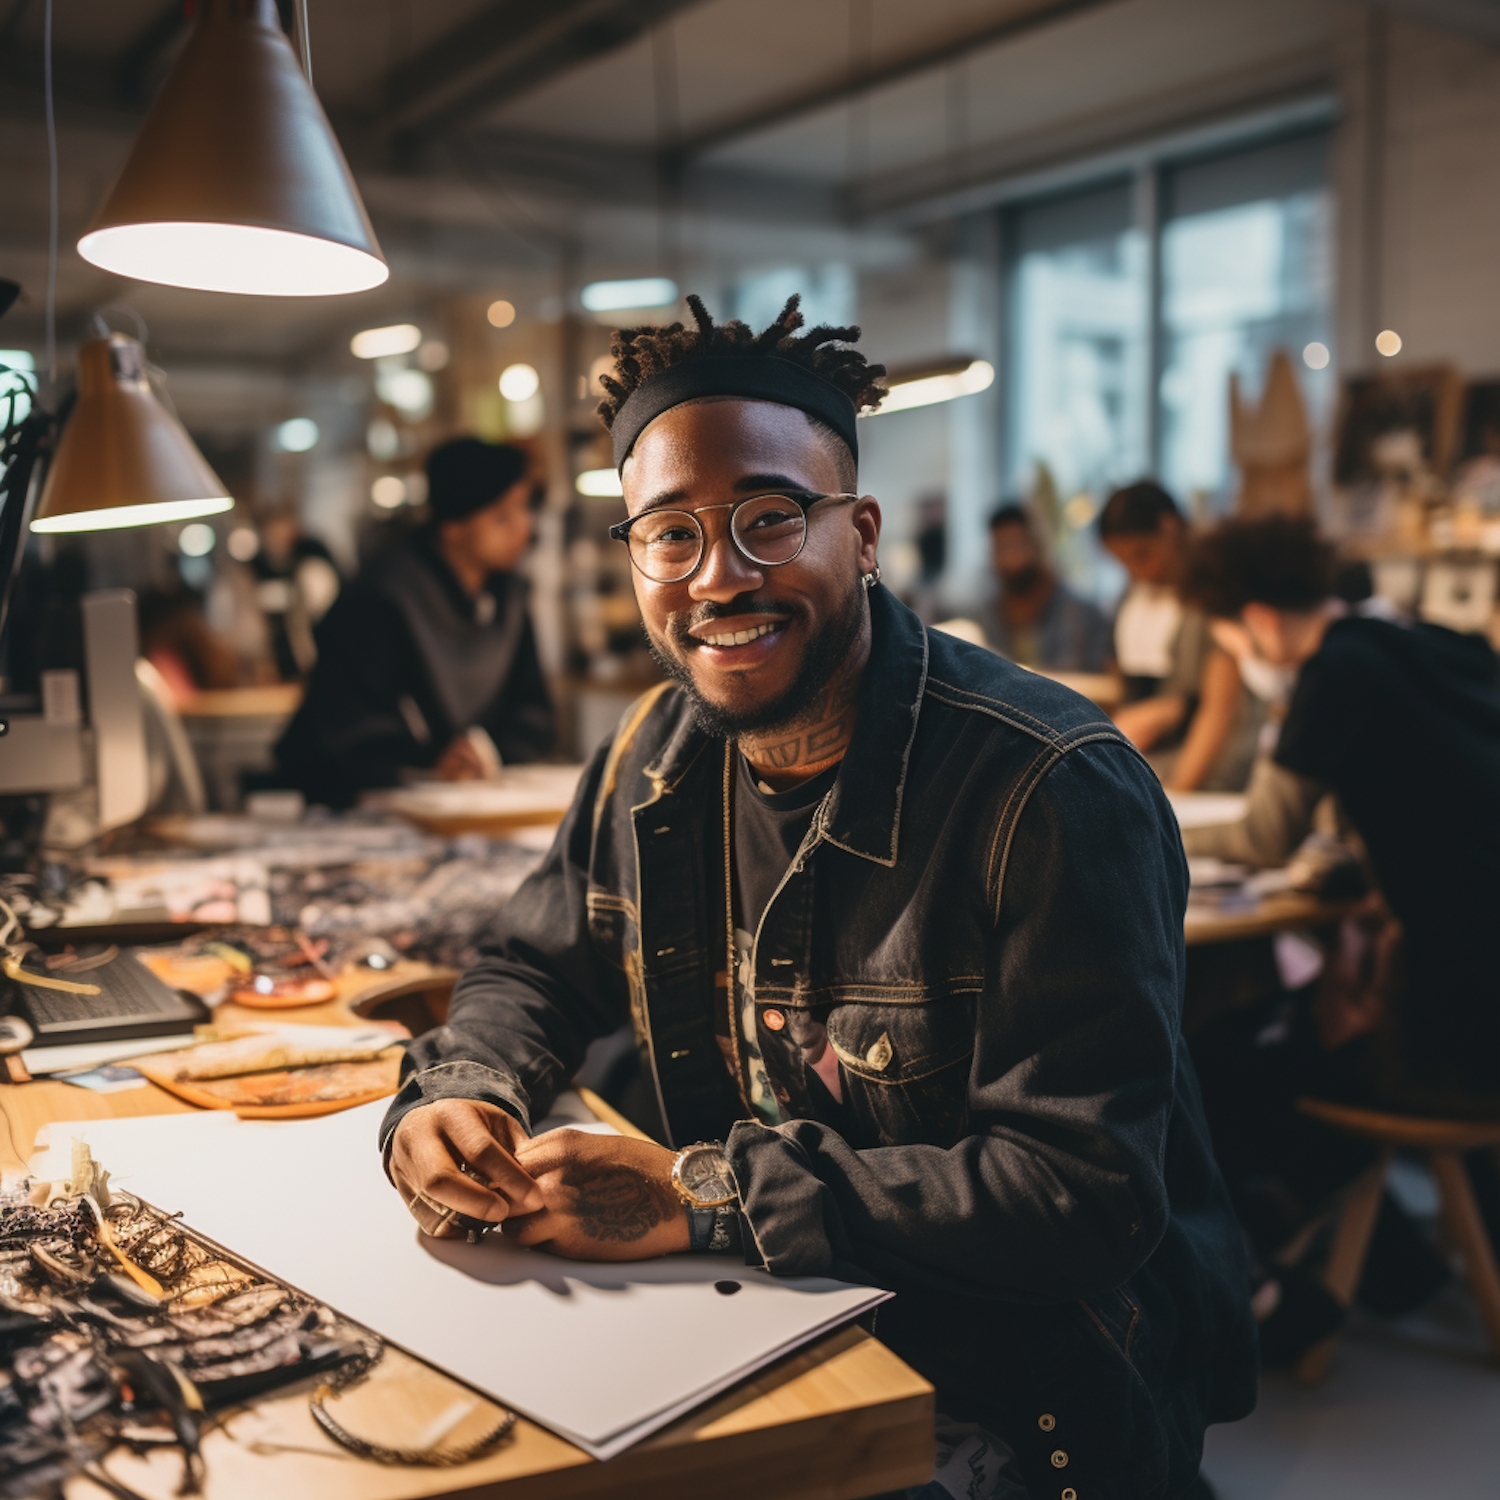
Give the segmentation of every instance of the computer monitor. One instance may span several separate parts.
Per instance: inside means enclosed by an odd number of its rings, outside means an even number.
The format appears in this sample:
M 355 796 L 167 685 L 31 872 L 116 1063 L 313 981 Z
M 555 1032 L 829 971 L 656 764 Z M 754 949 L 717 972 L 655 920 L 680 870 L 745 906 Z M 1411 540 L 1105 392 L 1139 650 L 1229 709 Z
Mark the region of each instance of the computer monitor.
M 139 650 L 135 595 L 127 589 L 89 593 L 80 600 L 83 627 L 84 683 L 73 670 L 43 673 L 39 712 L 9 714 L 9 731 L 0 741 L 0 795 L 76 790 L 91 780 L 98 790 L 97 831 L 101 832 L 132 822 L 145 812 L 149 801 L 149 774 L 144 713 L 134 665 Z

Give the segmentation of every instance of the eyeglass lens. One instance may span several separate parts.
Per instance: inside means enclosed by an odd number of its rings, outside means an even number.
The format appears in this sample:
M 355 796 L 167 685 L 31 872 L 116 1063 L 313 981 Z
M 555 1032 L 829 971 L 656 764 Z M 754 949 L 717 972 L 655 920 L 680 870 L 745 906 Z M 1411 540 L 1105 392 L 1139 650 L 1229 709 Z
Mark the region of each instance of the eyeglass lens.
M 632 555 L 640 571 L 657 582 L 677 582 L 691 575 L 700 562 L 705 544 L 702 522 L 692 512 L 665 510 L 646 513 L 630 528 L 629 539 Z M 744 554 L 754 562 L 770 566 L 791 561 L 799 554 L 805 537 L 806 519 L 803 508 L 785 497 L 770 495 L 743 500 L 730 515 L 733 538 Z

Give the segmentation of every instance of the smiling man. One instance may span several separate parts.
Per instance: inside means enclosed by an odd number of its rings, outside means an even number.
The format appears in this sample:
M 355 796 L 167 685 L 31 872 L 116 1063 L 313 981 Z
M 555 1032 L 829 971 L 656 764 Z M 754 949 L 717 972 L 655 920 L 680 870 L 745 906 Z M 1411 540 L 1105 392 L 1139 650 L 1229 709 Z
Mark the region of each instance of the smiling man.
M 883 371 L 850 346 L 858 329 L 801 328 L 795 298 L 765 333 L 713 321 L 694 298 L 695 324 L 620 333 L 605 405 L 629 514 L 612 531 L 629 549 L 646 633 L 671 682 L 637 702 L 592 762 L 547 861 L 502 913 L 493 947 L 457 986 L 447 1025 L 413 1043 L 381 1137 L 394 1183 L 429 1234 L 463 1232 L 463 1215 L 559 1255 L 620 1260 L 695 1249 L 743 1256 L 777 1274 L 845 1276 L 895 1289 L 874 1331 L 938 1386 L 936 1497 L 1170 1497 L 1194 1491 L 1204 1425 L 1242 1415 L 1254 1401 L 1256 1358 L 1241 1242 L 1213 1162 L 1179 1028 L 1186 874 L 1175 823 L 1154 777 L 1131 746 L 1081 697 L 923 626 L 879 584 L 880 506 L 857 490 L 857 411 L 879 404 Z M 660 1112 L 659 1143 L 566 1132 L 529 1139 L 529 1127 L 574 1074 L 587 1043 L 631 1018 Z

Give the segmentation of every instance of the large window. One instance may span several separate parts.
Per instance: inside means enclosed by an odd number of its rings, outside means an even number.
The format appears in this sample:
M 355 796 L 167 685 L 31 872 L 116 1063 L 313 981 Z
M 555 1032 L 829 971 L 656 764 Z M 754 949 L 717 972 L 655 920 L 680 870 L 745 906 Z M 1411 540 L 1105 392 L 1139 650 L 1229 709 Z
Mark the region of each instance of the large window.
M 1331 235 L 1326 130 L 1206 158 L 1153 164 L 1132 176 L 1013 207 L 1006 212 L 1006 415 L 1004 471 L 1007 489 L 1050 510 L 1065 565 L 1077 582 L 1100 594 L 1117 582 L 1092 543 L 1089 524 L 1109 487 L 1153 473 L 1194 513 L 1220 512 L 1231 502 L 1236 478 L 1229 450 L 1228 383 L 1237 372 L 1244 396 L 1258 398 L 1271 349 L 1283 346 L 1294 357 L 1314 427 L 1325 424 L 1331 402 Z
M 1326 164 L 1327 137 L 1321 133 L 1170 170 L 1164 174 L 1161 255 L 1159 422 L 1158 470 L 1164 485 L 1183 498 L 1202 497 L 1199 508 L 1220 510 L 1231 500 L 1234 477 L 1228 449 L 1228 383 L 1236 372 L 1247 395 L 1258 393 L 1272 349 L 1285 347 L 1295 360 L 1312 417 L 1322 417 L 1331 389 L 1331 366 L 1315 348 L 1311 366 L 1301 353 L 1310 346 L 1330 347 L 1331 233 Z
M 1012 260 L 1009 293 L 1007 485 L 1024 493 L 1036 487 L 1039 467 L 1063 495 L 1098 489 L 1147 464 L 1145 398 L 1148 381 L 1148 269 L 1145 238 L 1136 226 L 1130 181 L 1120 181 L 1090 192 L 1029 206 L 1012 214 L 1007 242 Z

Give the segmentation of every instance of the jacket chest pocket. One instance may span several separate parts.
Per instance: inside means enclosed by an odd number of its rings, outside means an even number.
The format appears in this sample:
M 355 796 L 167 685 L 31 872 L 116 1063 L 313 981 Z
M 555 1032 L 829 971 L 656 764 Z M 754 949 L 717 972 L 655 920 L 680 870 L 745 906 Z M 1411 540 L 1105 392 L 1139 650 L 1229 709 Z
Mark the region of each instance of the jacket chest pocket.
M 626 898 L 592 885 L 586 895 L 587 922 L 590 939 L 597 950 L 616 968 L 626 969 L 626 956 L 636 948 L 636 911 L 633 903 Z
M 967 1084 L 974 1047 L 975 998 L 958 994 L 941 1000 L 896 1004 L 854 1001 L 834 1005 L 826 1017 L 829 1044 L 840 1065 L 846 1103 L 875 1145 L 930 1144 L 949 1147 L 962 1137 L 967 1120 Z

